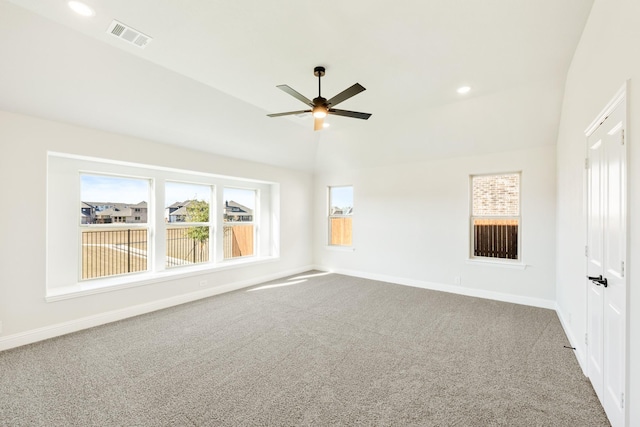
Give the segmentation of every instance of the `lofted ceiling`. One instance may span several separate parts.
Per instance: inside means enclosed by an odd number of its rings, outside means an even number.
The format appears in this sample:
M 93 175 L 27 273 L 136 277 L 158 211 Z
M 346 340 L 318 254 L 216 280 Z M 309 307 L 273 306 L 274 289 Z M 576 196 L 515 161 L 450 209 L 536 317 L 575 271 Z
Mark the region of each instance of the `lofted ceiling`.
M 319 2 L 286 0 L 230 2 L 218 0 L 85 0 L 97 13 L 88 19 L 71 12 L 65 0 L 0 0 L 0 109 L 38 116 L 234 157 L 308 171 L 332 168 L 357 167 L 495 152 L 555 143 L 566 72 L 594 0 L 412 0 L 396 4 L 330 0 Z M 267 118 L 267 113 L 305 109 L 301 103 L 275 87 L 285 83 L 311 99 L 317 95 L 317 82 L 312 69 L 319 64 L 328 70 L 322 82 L 323 97 L 330 97 L 357 82 L 368 90 L 342 103 L 339 108 L 373 113 L 368 121 L 329 116 L 330 128 L 314 133 L 311 117 Z M 154 38 L 143 50 L 106 33 L 114 18 Z M 473 88 L 466 96 L 455 92 L 464 84 Z

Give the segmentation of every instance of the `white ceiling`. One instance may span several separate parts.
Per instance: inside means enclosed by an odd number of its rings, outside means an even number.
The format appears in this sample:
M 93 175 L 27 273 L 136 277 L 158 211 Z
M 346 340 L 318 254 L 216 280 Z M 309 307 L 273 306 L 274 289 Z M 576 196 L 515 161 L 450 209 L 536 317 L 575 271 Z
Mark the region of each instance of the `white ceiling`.
M 35 115 L 234 157 L 305 170 L 352 167 L 486 153 L 555 143 L 565 76 L 593 0 L 412 0 L 398 3 L 333 0 L 321 2 L 283 0 L 231 2 L 216 0 L 85 0 L 97 14 L 84 19 L 68 9 L 66 0 L 0 0 L 0 109 Z M 311 118 L 267 118 L 267 113 L 304 109 L 303 104 L 274 87 L 285 83 L 310 98 L 317 96 L 317 81 L 312 72 L 315 65 L 324 65 L 328 71 L 322 82 L 322 95 L 328 98 L 359 81 L 368 90 L 342 103 L 339 108 L 373 113 L 368 121 L 331 116 L 329 129 L 313 133 Z M 105 32 L 114 18 L 154 38 L 144 50 L 122 41 Z M 463 97 L 455 92 L 460 85 L 471 85 L 472 91 Z

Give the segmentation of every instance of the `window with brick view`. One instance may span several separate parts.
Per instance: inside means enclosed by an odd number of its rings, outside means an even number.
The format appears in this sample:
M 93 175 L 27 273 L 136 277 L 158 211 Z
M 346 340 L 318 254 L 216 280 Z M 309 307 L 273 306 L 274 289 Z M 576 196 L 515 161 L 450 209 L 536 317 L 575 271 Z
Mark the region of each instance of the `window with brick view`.
M 472 219 L 471 253 L 473 257 L 519 260 L 520 198 L 520 173 L 509 173 L 507 174 L 485 175 L 472 176 L 471 182 L 472 188 Z

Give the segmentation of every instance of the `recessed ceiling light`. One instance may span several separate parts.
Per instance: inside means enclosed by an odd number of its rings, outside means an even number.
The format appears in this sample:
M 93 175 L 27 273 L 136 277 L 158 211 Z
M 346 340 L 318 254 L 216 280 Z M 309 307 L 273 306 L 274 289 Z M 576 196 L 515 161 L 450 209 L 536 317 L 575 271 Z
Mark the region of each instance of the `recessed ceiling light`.
M 457 92 L 460 94 L 464 94 L 468 93 L 471 89 L 469 86 L 463 86 L 459 88 L 458 87 Z
M 69 6 L 72 10 L 80 15 L 88 17 L 96 15 L 93 9 L 84 3 L 77 1 L 69 1 L 68 4 Z

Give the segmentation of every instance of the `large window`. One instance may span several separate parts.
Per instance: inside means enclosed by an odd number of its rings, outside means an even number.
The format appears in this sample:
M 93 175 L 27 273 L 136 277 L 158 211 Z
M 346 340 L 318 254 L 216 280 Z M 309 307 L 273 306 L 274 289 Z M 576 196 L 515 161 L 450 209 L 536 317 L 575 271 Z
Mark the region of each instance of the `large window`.
M 492 258 L 510 260 L 520 260 L 520 254 L 520 173 L 506 173 L 493 175 L 477 175 L 471 177 L 471 253 L 473 258 Z
M 220 267 L 228 268 L 279 256 L 279 185 L 275 183 L 175 169 L 62 154 L 50 153 L 48 157 L 47 180 L 47 205 L 46 286 L 48 298 L 60 298 L 77 293 L 92 292 L 114 286 L 125 287 L 186 275 L 198 274 Z
M 212 186 L 177 182 L 166 182 L 165 186 L 166 266 L 171 267 L 209 262 L 210 258 L 211 223 L 210 204 L 213 195 Z
M 81 279 L 84 280 L 148 270 L 147 244 L 148 240 L 147 214 L 150 191 L 150 181 L 145 179 L 88 174 L 82 173 L 80 177 L 80 197 L 81 201 L 80 220 L 81 248 Z
M 352 246 L 352 226 L 353 204 L 353 186 L 334 186 L 329 188 L 329 227 L 329 244 L 336 246 Z
M 224 259 L 227 259 L 250 256 L 254 255 L 255 240 L 255 235 L 256 229 L 254 225 L 256 213 L 256 199 L 257 195 L 256 190 L 248 189 L 224 188 L 224 208 L 223 219 L 224 223 L 223 242 Z

